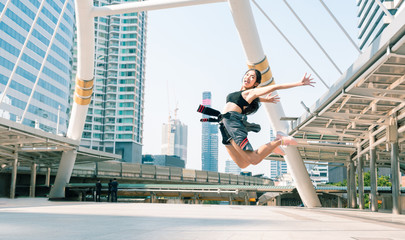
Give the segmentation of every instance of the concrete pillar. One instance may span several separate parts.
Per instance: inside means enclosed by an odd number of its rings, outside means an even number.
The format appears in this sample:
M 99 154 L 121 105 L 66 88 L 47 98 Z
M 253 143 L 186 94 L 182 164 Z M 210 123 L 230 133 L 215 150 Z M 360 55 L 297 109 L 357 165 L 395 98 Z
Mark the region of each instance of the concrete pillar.
M 342 208 L 342 198 L 339 196 L 337 196 L 337 202 L 338 206 L 336 207 L 341 208 Z
M 347 195 L 347 206 L 348 208 L 351 207 L 351 181 L 350 174 L 351 176 L 350 171 L 350 159 L 347 163 L 346 167 L 347 171 L 347 179 L 346 177 L 347 183 L 347 191 L 346 189 Z
M 262 72 L 262 82 L 264 82 L 271 79 L 271 70 L 263 50 L 249 0 L 228 0 L 228 1 L 235 24 L 247 58 L 247 64 L 250 66 L 254 66 Z M 321 204 L 315 190 L 297 147 L 293 146 L 290 146 L 285 149 L 286 153 L 284 159 L 295 182 L 299 194 L 306 207 L 321 207 Z M 272 128 L 277 131 L 287 132 L 289 127 L 288 122 L 279 120 L 280 118 L 285 116 L 285 114 L 281 104 L 264 103 L 263 105 L 267 112 Z
M 391 175 L 392 189 L 393 213 L 396 214 L 401 214 L 400 193 L 400 180 L 399 175 L 400 177 L 399 169 L 398 148 L 398 144 L 396 141 L 395 143 L 391 143 Z
M 355 174 L 356 172 L 356 168 L 353 160 L 352 162 L 351 160 L 350 165 L 350 169 L 351 187 L 351 208 L 356 208 L 357 206 L 357 199 L 356 182 L 356 178 Z
M 233 196 L 229 195 L 229 205 L 232 205 L 232 197 Z
M 31 173 L 30 188 L 30 192 L 29 196 L 31 197 L 35 197 L 36 178 L 37 172 L 37 165 L 36 163 L 32 163 L 31 168 Z
M 362 149 L 360 145 L 360 143 L 357 147 L 357 165 L 358 183 L 358 194 L 359 200 L 358 205 L 359 203 L 359 209 L 361 209 L 363 210 L 365 205 L 364 198 L 364 185 L 363 166 L 363 158 L 358 154 L 360 153 Z
M 199 198 L 199 196 L 196 192 L 196 194 L 194 194 L 194 204 L 201 204 L 201 202 Z
M 281 206 L 281 195 L 278 195 L 276 198 L 276 206 Z
M 150 196 L 151 201 L 149 202 L 154 203 L 156 202 L 156 195 L 152 192 L 151 191 Z
M 373 132 L 370 132 L 369 144 L 370 146 L 370 185 L 371 189 L 370 194 L 370 208 L 372 212 L 377 212 L 378 210 L 377 189 L 377 178 L 376 157 L 376 150 L 374 145 L 375 139 L 375 138 L 371 133 Z
M 11 178 L 10 195 L 10 198 L 13 199 L 15 198 L 16 182 L 17 175 L 18 161 L 18 154 L 17 147 L 15 148 L 14 157 L 13 165 L 12 169 Z
M 50 185 L 50 180 L 51 172 L 51 168 L 49 167 L 47 167 L 47 171 L 45 177 L 45 184 L 48 188 Z
M 244 200 L 245 204 L 246 205 L 250 205 L 249 198 L 249 196 L 247 192 L 245 196 L 244 197 L 245 202 Z
M 394 214 L 400 214 L 401 212 L 400 199 L 399 200 L 400 194 L 399 166 L 398 151 L 398 132 L 397 123 L 396 119 L 392 117 L 391 119 L 390 117 L 390 124 L 387 129 L 387 140 L 391 145 L 391 178 L 392 188 L 391 186 L 392 192 L 392 207 L 393 205 L 392 212 Z

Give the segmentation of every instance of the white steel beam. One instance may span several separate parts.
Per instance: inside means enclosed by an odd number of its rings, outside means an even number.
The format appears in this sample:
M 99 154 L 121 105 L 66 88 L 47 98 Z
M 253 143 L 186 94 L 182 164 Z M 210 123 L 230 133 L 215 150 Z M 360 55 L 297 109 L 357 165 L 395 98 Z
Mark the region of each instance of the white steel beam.
M 75 0 L 76 25 L 77 27 L 77 79 L 85 81 L 87 80 L 91 81 L 94 76 L 94 41 L 95 37 L 94 26 L 94 17 L 90 15 L 93 7 L 93 0 Z M 63 151 L 60 163 L 53 187 L 51 189 L 49 197 L 52 199 L 65 198 L 65 185 L 69 182 L 77 155 L 76 149 L 73 150 Z M 83 130 L 89 103 L 84 104 L 75 98 L 72 108 L 71 116 L 69 122 L 69 126 L 67 132 L 67 137 L 74 140 L 80 140 Z
M 150 1 L 135 2 L 131 2 L 118 4 L 110 5 L 99 7 L 93 7 L 91 13 L 92 16 L 95 17 L 111 15 L 135 12 L 147 11 L 164 9 L 181 7 L 220 2 L 225 2 L 228 0 L 148 0 Z
M 247 58 L 248 65 L 253 64 L 260 63 L 265 57 L 260 40 L 250 5 L 249 0 L 228 0 L 232 15 Z M 290 146 L 286 148 L 286 155 L 284 158 L 290 169 L 301 198 L 305 206 L 310 207 L 321 207 L 321 204 L 309 177 L 308 173 L 297 148 L 294 146 Z M 286 132 L 288 128 L 288 123 L 284 121 L 280 121 L 280 117 L 285 117 L 285 114 L 281 104 L 264 104 L 273 129 Z

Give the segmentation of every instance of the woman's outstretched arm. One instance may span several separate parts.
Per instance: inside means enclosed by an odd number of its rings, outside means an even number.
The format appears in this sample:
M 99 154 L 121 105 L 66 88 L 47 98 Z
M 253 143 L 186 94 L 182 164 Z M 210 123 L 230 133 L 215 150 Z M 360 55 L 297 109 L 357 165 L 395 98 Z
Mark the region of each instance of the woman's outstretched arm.
M 311 86 L 313 87 L 315 83 L 311 77 L 310 73 L 307 77 L 307 73 L 305 73 L 305 74 L 301 81 L 296 82 L 292 83 L 280 84 L 270 85 L 268 86 L 251 89 L 247 91 L 246 101 L 250 102 L 259 97 L 270 93 L 277 90 L 286 89 L 292 88 L 300 86 Z

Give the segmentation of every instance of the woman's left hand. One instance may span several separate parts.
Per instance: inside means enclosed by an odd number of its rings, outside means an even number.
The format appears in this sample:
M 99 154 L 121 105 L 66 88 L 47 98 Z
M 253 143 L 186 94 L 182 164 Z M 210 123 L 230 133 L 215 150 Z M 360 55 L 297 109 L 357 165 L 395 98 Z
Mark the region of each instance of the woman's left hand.
M 308 75 L 308 77 L 306 72 L 305 74 L 301 81 L 301 84 L 304 86 L 308 85 L 314 87 L 315 81 L 311 81 L 314 79 L 312 77 L 311 79 L 311 74 Z
M 280 101 L 280 99 L 278 95 L 279 94 L 277 94 L 273 96 L 271 94 L 273 93 L 271 93 L 266 96 L 262 98 L 262 102 L 276 103 Z

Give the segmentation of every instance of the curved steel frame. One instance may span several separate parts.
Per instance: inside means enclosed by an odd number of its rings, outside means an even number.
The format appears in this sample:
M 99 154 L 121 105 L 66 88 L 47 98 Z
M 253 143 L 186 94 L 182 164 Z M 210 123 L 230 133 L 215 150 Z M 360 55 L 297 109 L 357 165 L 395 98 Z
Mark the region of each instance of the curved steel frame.
M 75 0 L 77 29 L 78 67 L 74 101 L 67 134 L 68 138 L 77 140 L 81 138 L 89 103 L 90 104 L 93 85 L 94 69 L 94 27 L 93 18 L 97 16 L 101 16 L 169 8 L 188 6 L 202 4 L 221 2 L 228 2 L 247 58 L 248 66 L 259 69 L 263 74 L 264 82 L 267 81 L 267 84 L 274 84 L 270 68 L 265 55 L 263 51 L 250 5 L 249 0 L 177 0 L 166 1 L 160 0 L 136 2 L 117 4 L 108 6 L 98 7 L 93 7 L 93 0 Z M 289 166 L 297 186 L 298 191 L 305 206 L 310 207 L 321 207 L 320 203 L 300 155 L 296 147 L 291 146 L 286 149 L 285 160 Z M 74 149 L 63 153 L 58 171 L 53 188 L 51 189 L 50 198 L 63 198 L 66 184 L 69 182 L 75 161 L 77 152 Z M 288 130 L 288 124 L 280 121 L 280 118 L 285 116 L 281 104 L 265 104 L 268 115 L 274 129 L 284 131 Z

